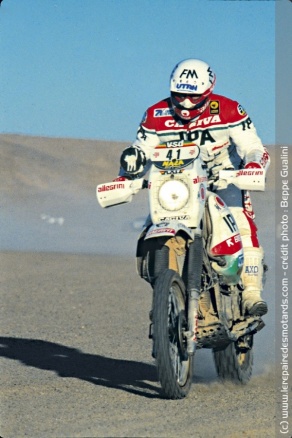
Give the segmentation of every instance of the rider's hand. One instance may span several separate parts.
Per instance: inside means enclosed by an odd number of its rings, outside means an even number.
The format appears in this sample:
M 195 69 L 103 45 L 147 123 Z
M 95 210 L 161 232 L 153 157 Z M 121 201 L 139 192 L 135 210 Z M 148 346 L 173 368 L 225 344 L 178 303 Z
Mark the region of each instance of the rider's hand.
M 262 169 L 262 167 L 260 163 L 253 161 L 254 162 L 250 162 L 246 163 L 244 168 L 247 169 Z
M 126 181 L 130 179 L 124 176 L 118 176 L 117 178 L 113 179 L 113 183 L 114 182 Z

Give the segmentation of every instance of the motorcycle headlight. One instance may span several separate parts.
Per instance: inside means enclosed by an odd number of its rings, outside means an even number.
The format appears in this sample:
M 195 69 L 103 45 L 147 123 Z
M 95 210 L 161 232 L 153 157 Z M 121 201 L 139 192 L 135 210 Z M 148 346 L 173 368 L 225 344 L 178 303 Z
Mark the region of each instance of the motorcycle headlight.
M 158 195 L 158 199 L 161 206 L 165 209 L 169 211 L 174 211 L 179 210 L 184 207 L 187 203 L 189 199 L 189 189 L 187 185 L 183 181 L 179 180 L 173 180 L 164 182 L 159 190 Z

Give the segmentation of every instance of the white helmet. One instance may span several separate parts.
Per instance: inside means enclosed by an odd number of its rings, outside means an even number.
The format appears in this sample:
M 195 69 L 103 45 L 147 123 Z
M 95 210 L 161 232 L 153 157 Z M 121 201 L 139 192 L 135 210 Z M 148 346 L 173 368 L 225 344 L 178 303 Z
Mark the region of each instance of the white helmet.
M 185 120 L 191 120 L 201 114 L 206 108 L 208 104 L 208 97 L 212 92 L 215 85 L 216 77 L 209 65 L 203 61 L 196 59 L 187 59 L 175 65 L 170 78 L 170 86 L 172 107 L 175 113 L 181 118 Z

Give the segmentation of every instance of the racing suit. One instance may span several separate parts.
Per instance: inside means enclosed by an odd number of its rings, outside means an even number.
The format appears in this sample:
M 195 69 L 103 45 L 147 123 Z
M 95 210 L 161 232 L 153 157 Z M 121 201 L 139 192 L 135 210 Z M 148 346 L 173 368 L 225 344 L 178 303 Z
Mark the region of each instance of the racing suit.
M 170 97 L 162 100 L 152 106 L 146 111 L 138 129 L 136 139 L 132 146 L 142 151 L 148 160 L 153 148 L 162 143 L 172 146 L 181 146 L 185 142 L 191 142 L 199 146 L 201 151 L 201 157 L 206 165 L 209 179 L 216 181 L 220 169 L 239 169 L 250 163 L 256 166 L 260 165 L 267 170 L 270 162 L 269 154 L 263 145 L 250 118 L 241 105 L 237 102 L 221 95 L 211 94 L 209 102 L 202 114 L 190 121 L 186 121 L 179 118 L 173 112 Z M 254 216 L 250 199 L 248 192 L 242 191 L 231 184 L 226 188 L 220 189 L 220 182 L 216 192 L 226 202 L 236 220 L 242 239 L 245 259 L 242 276 L 242 280 L 244 288 L 243 297 L 245 311 L 252 314 L 257 313 L 258 307 L 265 305 L 260 296 L 263 285 L 263 250 L 258 241 L 256 225 L 253 220 Z M 267 309 L 260 309 L 260 313 L 265 314 Z

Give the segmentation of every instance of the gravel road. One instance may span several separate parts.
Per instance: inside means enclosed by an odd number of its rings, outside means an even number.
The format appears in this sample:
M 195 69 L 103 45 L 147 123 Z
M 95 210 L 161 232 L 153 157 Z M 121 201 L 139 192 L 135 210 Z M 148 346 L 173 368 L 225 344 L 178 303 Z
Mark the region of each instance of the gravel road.
M 0 433 L 2 438 L 36 437 L 170 437 L 179 435 L 207 438 L 253 438 L 275 437 L 274 415 L 275 407 L 273 369 L 255 375 L 247 386 L 223 385 L 216 378 L 210 351 L 198 351 L 195 363 L 194 382 L 189 398 L 179 401 L 164 400 L 161 396 L 155 368 L 151 355 L 151 345 L 148 339 L 148 316 L 151 294 L 148 285 L 136 276 L 132 259 L 79 255 L 3 252 L 0 259 L 2 272 L 1 289 L 3 307 L 1 313 L 1 428 Z

